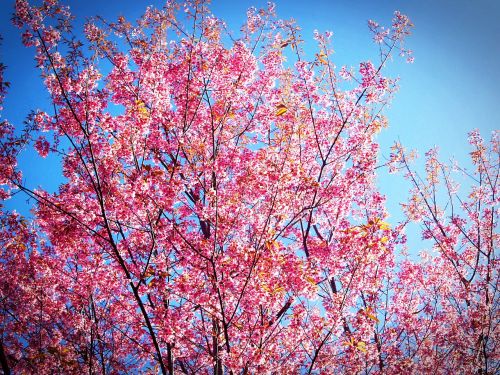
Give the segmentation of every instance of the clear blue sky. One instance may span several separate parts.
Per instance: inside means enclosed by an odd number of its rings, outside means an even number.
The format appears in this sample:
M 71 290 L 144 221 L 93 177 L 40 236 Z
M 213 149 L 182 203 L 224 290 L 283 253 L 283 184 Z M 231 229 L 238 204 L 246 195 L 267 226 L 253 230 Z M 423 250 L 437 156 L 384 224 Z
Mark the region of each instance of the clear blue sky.
M 429 148 L 438 145 L 444 158 L 453 156 L 462 161 L 468 154 L 466 135 L 471 128 L 479 128 L 487 139 L 492 131 L 500 126 L 500 73 L 500 0 L 416 0 L 410 1 L 366 0 L 350 1 L 346 0 L 298 1 L 276 1 L 278 15 L 283 18 L 294 17 L 302 28 L 305 41 L 313 48 L 312 33 L 313 29 L 333 31 L 336 65 L 355 65 L 361 60 L 376 59 L 376 48 L 372 43 L 366 24 L 367 19 L 373 19 L 382 24 L 388 24 L 395 9 L 409 15 L 416 27 L 407 44 L 414 52 L 415 63 L 409 66 L 398 59 L 388 66 L 391 76 L 401 76 L 400 90 L 387 114 L 390 121 L 390 128 L 381 134 L 382 154 L 389 155 L 388 147 L 398 138 L 408 147 L 418 149 L 421 155 Z M 19 127 L 30 110 L 45 107 L 47 98 L 32 58 L 34 52 L 21 46 L 19 32 L 9 23 L 13 1 L 3 1 L 0 6 L 0 33 L 4 39 L 0 52 L 0 59 L 7 65 L 6 78 L 12 85 L 5 103 L 3 116 Z M 136 18 L 151 1 L 113 0 L 73 0 L 67 2 L 77 16 L 80 26 L 85 18 L 98 14 L 112 20 L 122 13 L 128 18 Z M 60 170 L 53 157 L 43 161 L 26 152 L 21 161 L 28 187 L 40 186 L 54 191 L 60 181 Z M 246 9 L 250 6 L 263 7 L 267 2 L 246 0 L 241 1 L 213 0 L 211 8 L 216 15 L 226 20 L 231 28 L 237 30 L 244 20 Z M 407 187 L 401 176 L 381 176 L 382 190 L 389 196 L 389 211 L 398 218 L 398 203 L 405 199 Z M 15 199 L 6 206 L 26 212 L 21 200 Z

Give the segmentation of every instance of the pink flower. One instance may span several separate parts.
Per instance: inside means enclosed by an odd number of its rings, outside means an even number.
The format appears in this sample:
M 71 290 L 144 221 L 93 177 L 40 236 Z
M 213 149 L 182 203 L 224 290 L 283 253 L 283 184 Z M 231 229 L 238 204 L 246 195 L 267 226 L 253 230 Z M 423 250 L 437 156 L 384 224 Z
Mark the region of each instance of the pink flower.
M 48 141 L 42 136 L 40 136 L 35 142 L 34 146 L 39 155 L 44 158 L 48 155 L 50 147 L 50 145 Z

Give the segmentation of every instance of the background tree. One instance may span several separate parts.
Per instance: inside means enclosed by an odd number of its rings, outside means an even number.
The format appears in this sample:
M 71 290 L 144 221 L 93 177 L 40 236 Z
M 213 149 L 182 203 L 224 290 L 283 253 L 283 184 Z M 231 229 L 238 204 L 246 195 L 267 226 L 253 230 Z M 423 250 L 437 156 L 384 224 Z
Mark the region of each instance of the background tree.
M 407 260 L 402 263 L 399 271 L 401 283 L 396 289 L 394 306 L 406 306 L 408 311 L 395 310 L 400 328 L 398 335 L 404 337 L 404 349 L 410 357 L 418 356 L 422 359 L 417 363 L 419 372 L 449 372 L 464 371 L 468 373 L 488 374 L 497 372 L 499 367 L 498 344 L 498 254 L 498 209 L 499 146 L 498 132 L 493 133 L 489 148 L 486 144 L 476 129 L 469 134 L 472 168 L 468 170 L 456 165 L 451 168 L 439 161 L 436 148 L 426 153 L 426 178 L 421 178 L 409 165 L 406 155 L 400 145 L 396 145 L 392 157 L 393 166 L 402 168 L 413 186 L 409 203 L 403 206 L 408 219 L 419 222 L 422 228 L 422 239 L 432 240 L 434 252 L 423 252 L 420 262 Z M 460 192 L 459 184 L 451 178 L 454 172 L 470 191 L 465 197 Z
M 99 18 L 85 24 L 86 44 L 74 37 L 69 10 L 53 0 L 34 5 L 17 0 L 14 21 L 23 31 L 23 43 L 36 49 L 36 58 L 53 105 L 52 113 L 36 112 L 29 117 L 26 131 L 18 136 L 5 121 L 2 126 L 1 181 L 5 186 L 4 197 L 20 190 L 37 200 L 32 221 L 7 212 L 3 214 L 1 277 L 1 361 L 4 372 L 71 373 L 203 372 L 214 373 L 313 373 L 336 372 L 411 373 L 417 371 L 458 371 L 465 365 L 485 373 L 495 371 L 499 359 L 494 348 L 497 274 L 494 247 L 497 158 L 480 170 L 483 197 L 468 204 L 471 216 L 461 219 L 452 212 L 451 225 L 428 194 L 439 183 L 432 172 L 426 185 L 407 170 L 416 190 L 407 212 L 419 212 L 429 238 L 433 238 L 441 253 L 429 265 L 406 258 L 402 263 L 395 256 L 396 245 L 403 242 L 403 224 L 393 229 L 386 222 L 385 200 L 375 185 L 378 146 L 374 137 L 387 123 L 381 113 L 396 89 L 395 81 L 381 74 L 393 52 L 409 53 L 402 46 L 412 23 L 397 11 L 390 29 L 370 21 L 369 26 L 380 49 L 379 63 L 361 62 L 357 72 L 336 68 L 331 59 L 330 33 L 316 34 L 317 53 L 311 61 L 302 53 L 300 29 L 292 22 L 275 19 L 274 8 L 250 9 L 240 37 L 235 38 L 201 1 L 168 4 L 162 9 L 149 8 L 135 26 L 123 17 L 112 23 Z M 65 180 L 55 194 L 26 188 L 15 162 L 19 149 L 31 143 L 43 158 L 49 153 L 60 154 Z M 394 152 L 392 164 L 408 166 L 400 148 Z M 466 250 L 461 250 L 457 232 L 470 242 Z M 451 200 L 454 191 L 445 180 Z

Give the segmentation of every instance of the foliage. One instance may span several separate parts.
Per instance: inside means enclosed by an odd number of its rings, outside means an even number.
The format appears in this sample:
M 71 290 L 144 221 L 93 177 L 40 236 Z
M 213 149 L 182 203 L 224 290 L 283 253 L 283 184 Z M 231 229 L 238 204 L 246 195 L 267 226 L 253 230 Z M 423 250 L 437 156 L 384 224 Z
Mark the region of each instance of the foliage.
M 393 170 L 404 169 L 414 188 L 405 212 L 424 227 L 423 237 L 433 240 L 435 251 L 417 258 L 397 256 L 406 222 L 393 228 L 386 222 L 385 199 L 376 187 L 377 152 L 376 134 L 387 124 L 382 112 L 396 89 L 396 81 L 381 74 L 394 52 L 409 55 L 403 43 L 412 25 L 407 17 L 396 11 L 391 28 L 368 22 L 380 51 L 380 62 L 360 62 L 358 71 L 333 65 L 329 33 L 315 33 L 318 52 L 311 61 L 303 54 L 300 30 L 293 22 L 276 19 L 272 4 L 266 9 L 250 9 L 238 39 L 198 0 L 182 5 L 169 1 L 162 10 L 149 7 L 135 26 L 123 17 L 111 23 L 99 18 L 85 24 L 86 42 L 79 41 L 72 32 L 70 11 L 54 0 L 36 6 L 17 0 L 14 23 L 23 30 L 23 44 L 33 47 L 54 111 L 32 113 L 26 131 L 19 136 L 7 122 L 1 123 L 0 178 L 3 199 L 20 190 L 37 200 L 31 220 L 7 211 L 2 213 L 0 279 L 0 360 L 4 373 L 260 373 L 493 373 L 498 370 L 498 295 L 497 222 L 498 138 L 494 136 L 489 151 L 477 133 L 471 133 L 474 187 L 467 199 L 461 199 L 451 179 L 451 170 L 439 161 L 434 151 L 427 154 L 427 179 L 422 179 L 411 169 L 401 145 L 396 145 L 389 164 Z M 60 155 L 65 179 L 56 193 L 28 189 L 16 164 L 18 152 L 32 143 L 42 158 L 51 153 Z M 442 184 L 448 200 L 440 207 L 437 190 Z

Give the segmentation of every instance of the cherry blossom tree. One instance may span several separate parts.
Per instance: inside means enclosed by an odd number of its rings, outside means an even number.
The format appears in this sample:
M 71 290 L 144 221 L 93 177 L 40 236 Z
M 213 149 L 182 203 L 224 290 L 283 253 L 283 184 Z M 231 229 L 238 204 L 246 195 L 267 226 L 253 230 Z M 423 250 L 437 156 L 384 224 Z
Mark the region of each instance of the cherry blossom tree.
M 409 219 L 422 222 L 425 237 L 433 240 L 437 252 L 418 260 L 396 256 L 404 241 L 405 222 L 393 228 L 386 221 L 385 199 L 376 186 L 378 144 L 375 136 L 388 123 L 382 113 L 397 88 L 396 81 L 382 74 L 393 54 L 412 56 L 403 43 L 412 25 L 407 17 L 395 11 L 392 26 L 385 28 L 370 20 L 369 26 L 379 50 L 380 61 L 359 63 L 358 69 L 334 66 L 330 32 L 314 34 L 318 52 L 312 58 L 305 55 L 299 26 L 276 18 L 273 4 L 265 9 L 251 9 L 238 37 L 200 1 L 167 2 L 162 9 L 148 8 L 136 24 L 120 16 L 115 23 L 98 17 L 85 23 L 83 42 L 73 32 L 70 10 L 54 0 L 35 5 L 17 0 L 13 21 L 22 31 L 23 44 L 32 47 L 51 101 L 52 111 L 33 111 L 22 134 L 4 120 L 0 132 L 0 177 L 2 200 L 21 191 L 36 201 L 30 219 L 2 210 L 0 278 L 0 360 L 4 373 L 202 373 L 225 374 L 268 373 L 370 373 L 461 372 L 494 373 L 500 364 L 495 344 L 498 334 L 498 271 L 496 254 L 498 143 L 495 137 L 489 154 L 476 132 L 471 139 L 477 186 L 467 200 L 459 201 L 447 167 L 429 152 L 427 180 L 420 180 L 412 170 L 401 147 L 395 147 L 390 163 L 393 169 L 404 169 L 414 188 L 406 210 Z M 56 193 L 28 188 L 16 163 L 18 153 L 33 146 L 42 158 L 51 153 L 60 157 L 64 179 Z M 449 203 L 440 208 L 435 197 L 440 172 Z
M 496 373 L 499 369 L 498 286 L 499 282 L 498 253 L 499 236 L 496 230 L 498 223 L 498 185 L 500 156 L 498 132 L 494 132 L 488 148 L 478 131 L 474 130 L 469 135 L 472 169 L 468 170 L 456 165 L 451 167 L 439 161 L 437 150 L 433 149 L 426 153 L 426 175 L 423 179 L 410 166 L 408 158 L 400 145 L 395 146 L 391 161 L 393 167 L 404 170 L 413 187 L 408 204 L 403 205 L 408 220 L 419 222 L 422 228 L 422 238 L 431 240 L 434 252 L 422 252 L 420 262 L 406 260 L 400 265 L 399 276 L 400 284 L 396 289 L 393 305 L 395 309 L 394 316 L 398 321 L 400 339 L 407 356 L 421 358 L 415 364 L 418 372 L 473 373 L 483 374 Z M 470 189 L 465 197 L 453 175 L 453 173 Z

